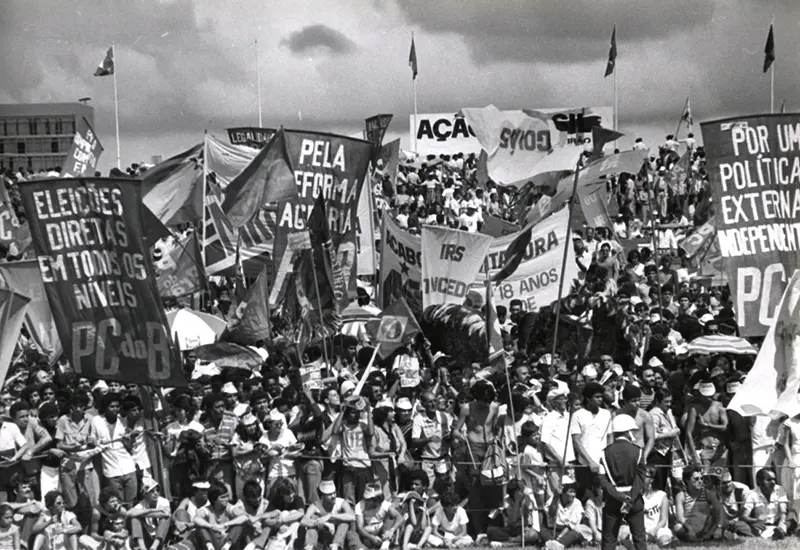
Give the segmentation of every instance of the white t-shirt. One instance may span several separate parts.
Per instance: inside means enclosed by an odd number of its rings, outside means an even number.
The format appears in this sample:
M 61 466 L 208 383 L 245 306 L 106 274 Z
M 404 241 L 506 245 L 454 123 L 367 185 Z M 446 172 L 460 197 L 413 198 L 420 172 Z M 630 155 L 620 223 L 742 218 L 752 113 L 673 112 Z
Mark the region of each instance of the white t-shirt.
M 279 460 L 272 460 L 269 467 L 268 478 L 273 479 L 280 477 L 294 477 L 295 473 L 294 458 L 285 458 L 286 449 L 296 444 L 297 440 L 293 432 L 287 428 L 283 428 L 279 437 L 275 440 L 270 440 L 267 434 L 263 435 L 259 443 L 266 446 L 268 450 L 280 446 L 283 450 L 283 454 Z
M 646 533 L 655 533 L 660 519 L 662 503 L 668 498 L 664 491 L 657 490 L 652 493 L 643 497 L 644 502 L 645 524 Z
M 388 501 L 383 501 L 376 513 L 368 518 L 365 518 L 365 510 L 364 501 L 361 501 L 356 504 L 355 512 L 356 519 L 360 516 L 364 519 L 364 530 L 371 534 L 379 533 L 383 525 L 385 519 L 391 507 L 391 503 Z
M 611 413 L 605 409 L 600 408 L 595 416 L 585 408 L 581 408 L 573 414 L 573 421 L 570 432 L 570 436 L 577 435 L 581 435 L 583 446 L 589 456 L 595 463 L 599 463 L 603 451 L 607 445 L 607 436 L 609 432 L 611 421 Z
M 0 425 L 0 453 L 15 453 L 25 445 L 27 441 L 17 425 L 10 421 L 3 421 L 2 425 Z
M 560 413 L 556 411 L 551 411 L 546 414 L 542 420 L 541 433 L 541 442 L 549 444 L 561 457 L 564 451 L 566 445 L 566 462 L 571 462 L 575 459 L 570 431 L 568 427 L 569 417 L 568 412 Z
M 440 526 L 445 533 L 455 533 L 460 526 L 466 526 L 469 522 L 469 520 L 465 510 L 460 506 L 458 506 L 452 520 L 448 519 L 445 513 L 444 508 L 440 506 L 436 510 L 432 519 L 433 526 Z
M 475 211 L 472 216 L 468 215 L 466 212 L 462 213 L 459 217 L 459 224 L 466 227 L 468 232 L 474 233 L 478 231 L 478 225 L 482 220 L 482 216 L 479 211 Z
M 119 416 L 114 426 L 110 426 L 104 415 L 97 415 L 91 419 L 90 435 L 98 446 L 102 445 L 104 449 L 100 454 L 103 470 L 103 475 L 107 478 L 122 476 L 136 472 L 136 465 L 132 457 L 119 439 L 126 431 Z

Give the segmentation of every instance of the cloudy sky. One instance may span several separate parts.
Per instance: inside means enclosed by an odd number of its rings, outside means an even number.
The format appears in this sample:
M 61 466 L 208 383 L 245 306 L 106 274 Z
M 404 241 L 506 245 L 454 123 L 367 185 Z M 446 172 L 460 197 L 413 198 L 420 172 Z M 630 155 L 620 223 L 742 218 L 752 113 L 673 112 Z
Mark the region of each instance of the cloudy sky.
M 419 62 L 418 112 L 453 112 L 462 107 L 538 108 L 613 105 L 612 78 L 603 79 L 612 25 L 617 24 L 620 130 L 627 134 L 620 144 L 626 148 L 637 135 L 652 143 L 674 131 L 686 97 L 690 96 L 695 120 L 768 111 L 770 78 L 761 72 L 770 17 L 774 14 L 777 55 L 775 93 L 776 108 L 785 100 L 790 111 L 800 108 L 800 0 L 787 0 L 347 0 L 1 0 L 0 5 L 0 102 L 75 101 L 78 97 L 91 96 L 97 130 L 108 151 L 114 149 L 113 86 L 111 77 L 96 78 L 91 75 L 112 41 L 116 46 L 123 164 L 144 160 L 155 154 L 169 156 L 201 141 L 204 128 L 223 137 L 225 127 L 257 124 L 255 40 L 258 44 L 264 125 L 323 130 L 351 134 L 363 128 L 363 118 L 379 112 L 396 114 L 389 133 L 408 144 L 408 115 L 413 109 L 408 53 L 413 30 Z M 108 152 L 101 161 L 104 172 L 114 160 Z

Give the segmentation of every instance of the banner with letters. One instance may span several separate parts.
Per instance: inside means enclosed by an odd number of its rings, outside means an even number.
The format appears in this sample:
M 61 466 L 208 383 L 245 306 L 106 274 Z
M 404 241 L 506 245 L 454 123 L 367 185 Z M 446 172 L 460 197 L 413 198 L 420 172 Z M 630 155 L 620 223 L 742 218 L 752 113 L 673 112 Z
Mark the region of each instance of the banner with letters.
M 81 377 L 160 386 L 186 386 L 178 347 L 174 345 L 158 293 L 150 252 L 145 243 L 142 216 L 141 181 L 132 179 L 92 178 L 65 179 L 22 182 L 19 188 L 27 219 L 31 220 L 31 233 L 45 290 L 64 350 L 76 374 Z
M 31 241 L 29 225 L 26 223 L 21 223 L 14 212 L 9 205 L 0 202 L 0 242 L 11 250 L 13 244 L 16 248 L 16 254 L 23 254 L 30 247 Z
M 284 254 L 287 248 L 289 234 L 303 231 L 317 197 L 321 192 L 324 197 L 333 245 L 346 280 L 349 299 L 356 297 L 357 255 L 357 238 L 356 234 L 359 196 L 368 168 L 372 146 L 371 142 L 333 134 L 287 130 L 285 134 L 288 151 L 298 189 L 298 197 L 289 201 L 280 201 L 277 206 L 275 238 L 273 248 L 273 264 L 275 273 L 291 271 L 291 265 L 281 265 L 292 261 L 292 254 Z
M 788 281 L 800 264 L 800 114 L 777 114 L 731 118 L 707 122 L 701 124 L 710 185 L 713 190 L 716 213 L 717 240 L 722 256 L 722 264 L 730 283 L 740 335 L 746 337 L 764 336 L 775 319 L 776 311 Z
M 572 243 L 565 240 L 569 218 L 568 209 L 564 208 L 533 226 L 531 240 L 522 262 L 513 274 L 502 282 L 493 286 L 493 297 L 494 304 L 508 307 L 512 299 L 520 299 L 525 310 L 532 311 L 551 304 L 558 299 L 558 290 L 564 246 L 568 246 L 563 296 L 567 295 L 572 284 L 578 277 L 578 268 Z M 510 243 L 517 237 L 518 232 L 501 238 L 495 239 L 486 258 L 490 277 L 503 268 L 505 253 Z M 481 284 L 485 277 L 482 273 L 477 282 Z
M 446 228 L 426 225 L 422 227 L 422 274 L 423 308 L 435 305 L 452 303 L 463 304 L 472 284 L 479 272 L 489 249 L 495 239 L 491 236 Z
M 271 128 L 247 127 L 236 127 L 227 129 L 229 140 L 232 145 L 242 145 L 258 149 L 262 147 L 271 140 L 276 131 L 275 129 Z
M 100 156 L 104 150 L 98 138 L 88 122 L 84 117 L 80 117 L 76 129 L 73 141 L 62 167 L 61 177 L 70 177 L 93 176 Z
M 420 155 L 436 154 L 473 153 L 477 155 L 482 149 L 474 131 L 456 107 L 452 112 L 446 113 L 410 114 L 409 119 L 409 143 L 416 146 Z M 545 121 L 550 129 L 549 142 L 553 147 L 560 144 L 570 144 L 581 148 L 592 147 L 592 127 L 601 126 L 611 127 L 613 119 L 613 107 L 593 107 L 532 109 L 501 111 L 509 116 L 518 116 L 522 113 L 534 118 L 540 118 Z
M 385 212 L 382 218 L 382 233 L 381 240 L 379 293 L 378 306 L 381 310 L 385 310 L 393 303 L 401 298 L 405 300 L 411 310 L 417 314 L 422 314 L 422 292 L 421 288 L 422 276 L 421 241 L 420 237 L 409 233 L 401 228 L 392 218 L 389 212 Z
M 177 241 L 172 249 L 167 252 L 154 264 L 159 295 L 163 298 L 178 298 L 200 292 L 207 288 L 207 282 L 201 259 L 202 253 L 200 248 L 198 235 L 194 232 L 181 241 Z
M 550 129 L 546 120 L 531 117 L 520 111 L 501 111 L 492 104 L 484 108 L 461 110 L 486 154 L 486 164 L 489 177 L 498 184 L 502 185 L 516 182 L 529 176 L 537 163 L 547 155 L 551 148 Z

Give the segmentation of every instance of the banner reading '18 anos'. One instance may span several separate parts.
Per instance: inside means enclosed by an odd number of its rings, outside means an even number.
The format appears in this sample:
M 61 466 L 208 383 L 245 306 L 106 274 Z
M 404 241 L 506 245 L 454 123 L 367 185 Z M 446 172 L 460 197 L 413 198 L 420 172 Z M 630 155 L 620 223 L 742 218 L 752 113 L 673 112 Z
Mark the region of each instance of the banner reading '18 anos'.
M 174 345 L 159 297 L 149 250 L 143 239 L 141 181 L 125 179 L 80 178 L 43 180 L 20 183 L 19 187 L 26 216 L 30 220 L 32 240 L 46 293 L 64 350 L 77 374 L 82 377 L 161 386 L 186 386 L 179 351 Z
M 747 337 L 765 335 L 772 324 L 787 282 L 800 264 L 800 114 L 740 117 L 703 123 L 702 130 L 706 153 L 709 178 L 716 206 L 717 235 L 723 265 L 730 282 L 740 334 Z
M 357 244 L 356 234 L 359 196 L 369 163 L 372 144 L 363 140 L 331 134 L 287 130 L 285 134 L 288 151 L 297 184 L 298 198 L 279 202 L 276 217 L 276 230 L 273 248 L 275 274 L 291 271 L 293 257 L 291 253 L 286 254 L 289 234 L 305 230 L 306 224 L 317 197 L 321 192 L 324 196 L 332 241 L 337 253 L 338 262 L 347 283 L 348 296 L 336 296 L 343 308 L 356 296 Z

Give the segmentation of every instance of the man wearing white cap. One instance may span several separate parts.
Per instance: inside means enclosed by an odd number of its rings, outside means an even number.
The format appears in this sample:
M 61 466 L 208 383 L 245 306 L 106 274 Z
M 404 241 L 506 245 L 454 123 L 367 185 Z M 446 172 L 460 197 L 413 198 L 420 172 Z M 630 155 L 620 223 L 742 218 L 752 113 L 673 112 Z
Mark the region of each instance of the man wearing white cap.
M 127 516 L 131 519 L 131 538 L 132 546 L 138 548 L 145 548 L 151 550 L 156 550 L 161 547 L 168 533 L 171 513 L 169 501 L 159 494 L 160 485 L 150 477 L 145 477 L 142 481 L 142 500 L 131 509 Z
M 337 496 L 334 481 L 326 480 L 320 483 L 318 490 L 320 498 L 310 505 L 301 521 L 300 525 L 306 529 L 304 549 L 311 550 L 320 547 L 338 550 L 347 546 L 353 548 L 354 532 L 351 532 L 350 527 L 355 521 L 355 515 L 349 503 L 345 500 Z
M 635 550 L 647 550 L 647 535 L 645 530 L 643 493 L 645 485 L 646 472 L 643 462 L 643 450 L 633 443 L 634 434 L 638 429 L 636 422 L 630 415 L 620 414 L 613 419 L 611 428 L 616 440 L 605 448 L 600 459 L 602 471 L 596 476 L 604 492 L 604 498 L 602 534 L 602 550 L 615 550 L 623 520 L 629 525 Z
M 558 486 L 560 471 L 562 463 L 571 463 L 574 459 L 574 453 L 571 439 L 569 435 L 569 415 L 567 408 L 568 389 L 564 387 L 557 385 L 550 389 L 546 397 L 546 401 L 550 407 L 550 411 L 543 417 L 541 427 L 541 441 L 544 457 L 549 467 L 549 482 L 551 490 Z M 563 456 L 566 449 L 566 457 Z
M 713 382 L 709 379 L 701 379 L 697 386 L 696 398 L 689 408 L 686 424 L 686 450 L 691 460 L 698 460 L 705 464 L 719 464 L 725 461 L 727 454 L 727 448 L 726 444 L 728 423 L 728 415 L 720 402 L 714 399 L 716 388 Z
M 173 515 L 174 524 L 176 530 L 179 535 L 188 537 L 191 536 L 193 522 L 198 510 L 208 503 L 208 491 L 211 485 L 207 480 L 197 479 L 192 482 L 191 488 L 192 492 L 190 496 L 183 499 L 179 504 Z
M 247 404 L 239 402 L 239 393 L 235 386 L 232 382 L 226 382 L 222 387 L 221 392 L 225 397 L 225 407 L 227 411 L 231 412 L 235 415 L 240 418 L 249 412 L 249 407 Z

